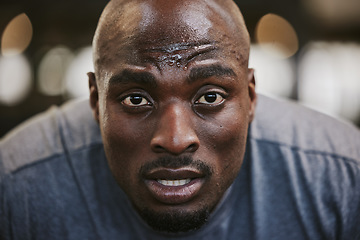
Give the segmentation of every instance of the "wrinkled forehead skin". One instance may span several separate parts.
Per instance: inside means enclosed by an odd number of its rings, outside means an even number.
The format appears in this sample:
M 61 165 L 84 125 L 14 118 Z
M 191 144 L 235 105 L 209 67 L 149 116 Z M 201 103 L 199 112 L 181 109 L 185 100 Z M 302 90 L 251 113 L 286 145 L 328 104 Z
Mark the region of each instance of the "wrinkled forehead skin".
M 250 42 L 248 33 L 242 16 L 236 4 L 231 0 L 117 0 L 112 0 L 105 8 L 99 21 L 93 42 L 93 53 L 96 78 L 101 79 L 106 78 L 106 66 L 120 59 L 127 63 L 137 64 L 146 58 L 144 53 L 149 52 L 153 55 L 157 52 L 172 54 L 178 51 L 186 51 L 190 53 L 195 48 L 218 48 L 225 55 L 233 54 L 243 68 L 247 68 Z

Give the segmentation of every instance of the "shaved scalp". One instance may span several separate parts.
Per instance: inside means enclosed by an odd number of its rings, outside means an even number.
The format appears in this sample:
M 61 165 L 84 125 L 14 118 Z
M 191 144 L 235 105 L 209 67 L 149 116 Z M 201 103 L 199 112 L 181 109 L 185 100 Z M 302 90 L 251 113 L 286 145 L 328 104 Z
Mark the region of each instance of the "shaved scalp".
M 142 0 L 111 0 L 105 8 L 100 18 L 93 40 L 93 55 L 96 78 L 103 78 L 105 73 L 101 72 L 102 66 L 108 62 L 114 61 L 116 57 L 123 56 L 126 60 L 131 61 L 130 56 L 135 56 L 135 54 L 124 54 L 124 51 L 131 52 L 137 52 L 139 44 L 149 44 L 170 45 L 178 42 L 191 43 L 198 41 L 220 42 L 224 42 L 224 48 L 227 48 L 227 40 L 231 38 L 231 42 L 236 43 L 235 50 L 233 45 L 229 51 L 238 51 L 244 65 L 248 63 L 249 49 L 250 42 L 248 32 L 244 22 L 242 14 L 236 4 L 231 0 L 177 0 L 173 1 L 163 0 L 154 0 L 150 1 Z

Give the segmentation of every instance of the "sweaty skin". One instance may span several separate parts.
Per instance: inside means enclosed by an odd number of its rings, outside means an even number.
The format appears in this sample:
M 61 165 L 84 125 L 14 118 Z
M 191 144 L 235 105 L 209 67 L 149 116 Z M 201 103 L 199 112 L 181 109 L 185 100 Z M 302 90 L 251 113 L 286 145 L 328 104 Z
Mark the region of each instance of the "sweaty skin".
M 236 177 L 241 167 L 245 150 L 248 125 L 253 118 L 256 99 L 253 70 L 248 69 L 249 45 L 249 37 L 241 13 L 232 1 L 222 1 L 190 0 L 180 1 L 156 0 L 150 1 L 112 0 L 105 9 L 100 19 L 93 42 L 95 73 L 89 73 L 90 101 L 95 118 L 100 127 L 106 155 L 110 169 L 118 183 L 127 195 L 135 208 L 148 224 L 156 230 L 172 232 L 188 231 L 201 227 Z

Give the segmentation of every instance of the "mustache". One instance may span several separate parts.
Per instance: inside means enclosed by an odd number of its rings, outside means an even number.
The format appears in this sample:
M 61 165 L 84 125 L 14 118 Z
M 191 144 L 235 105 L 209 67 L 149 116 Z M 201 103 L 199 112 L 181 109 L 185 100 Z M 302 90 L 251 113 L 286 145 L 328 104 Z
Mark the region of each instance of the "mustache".
M 171 168 L 176 169 L 184 167 L 188 167 L 195 168 L 206 176 L 210 177 L 213 173 L 213 170 L 210 166 L 199 160 L 194 160 L 192 157 L 188 156 L 168 156 L 166 157 L 161 157 L 151 162 L 145 163 L 140 169 L 140 175 L 144 175 L 155 169 L 160 168 Z

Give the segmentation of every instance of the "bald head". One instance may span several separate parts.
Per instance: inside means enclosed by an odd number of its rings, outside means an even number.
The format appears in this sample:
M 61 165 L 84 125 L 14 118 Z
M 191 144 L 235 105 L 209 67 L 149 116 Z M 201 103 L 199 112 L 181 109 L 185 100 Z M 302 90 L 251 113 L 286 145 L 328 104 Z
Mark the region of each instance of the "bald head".
M 234 2 L 230 0 L 221 1 L 213 0 L 208 1 L 204 0 L 195 0 L 177 1 L 159 0 L 151 1 L 141 0 L 137 1 L 131 0 L 112 0 L 106 7 L 100 19 L 93 42 L 94 52 L 94 62 L 97 78 L 101 78 L 102 74 L 102 66 L 112 61 L 121 56 L 128 61 L 136 61 L 139 54 L 133 54 L 143 50 L 160 49 L 166 51 L 171 51 L 190 46 L 209 44 L 218 44 L 220 47 L 237 54 L 240 62 L 247 65 L 249 50 L 249 36 L 242 15 Z

